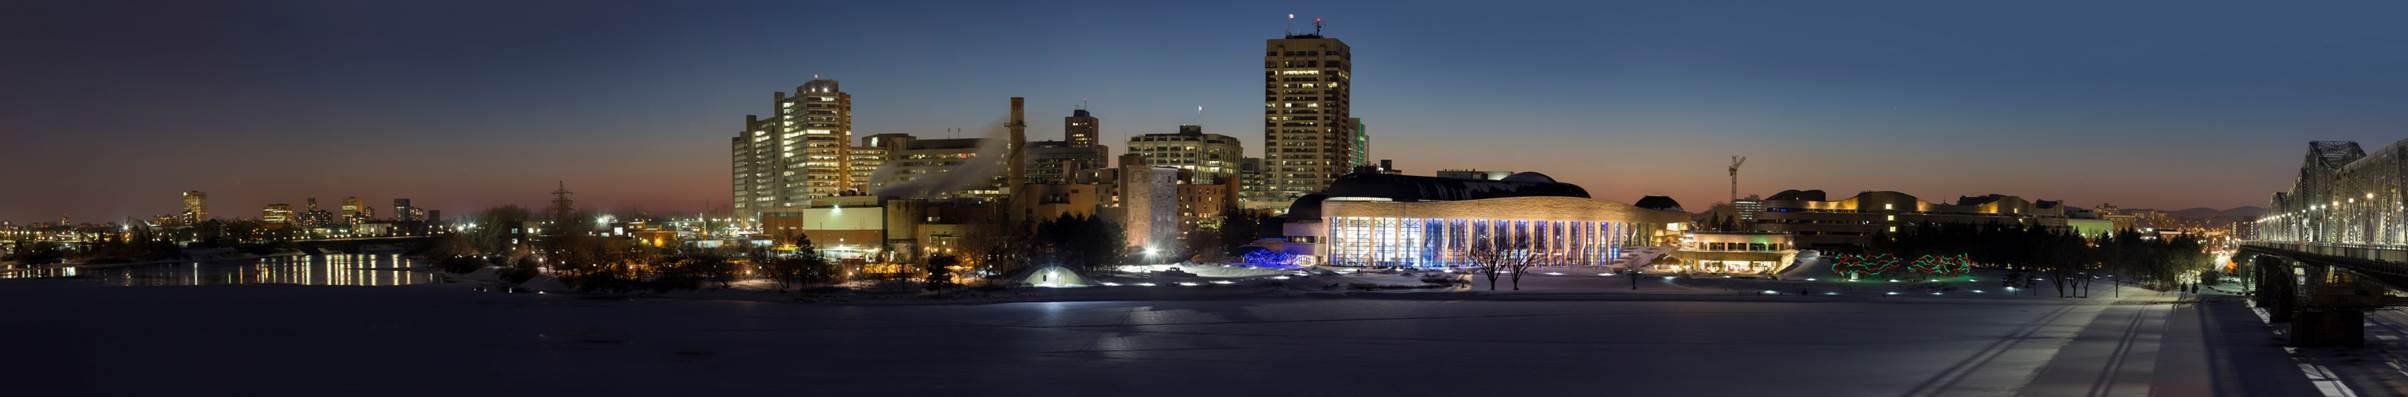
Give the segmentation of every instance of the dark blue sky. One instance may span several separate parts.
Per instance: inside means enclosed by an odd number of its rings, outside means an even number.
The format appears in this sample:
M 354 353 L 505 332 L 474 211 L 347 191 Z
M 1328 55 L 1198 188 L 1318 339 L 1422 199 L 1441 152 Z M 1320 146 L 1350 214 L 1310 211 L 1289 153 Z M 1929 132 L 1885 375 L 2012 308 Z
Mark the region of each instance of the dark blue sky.
M 0 104 L 2 219 L 29 222 L 68 216 L 95 221 L 173 212 L 179 190 L 207 190 L 217 213 L 252 217 L 263 203 L 358 195 L 380 204 L 401 196 L 454 214 L 501 203 L 538 204 L 555 180 L 565 180 L 592 206 L 689 211 L 728 201 L 726 144 L 746 114 L 768 111 L 770 95 L 819 75 L 840 80 L 855 99 L 857 133 L 902 132 L 943 137 L 947 128 L 982 128 L 1004 115 L 1007 96 L 1028 96 L 1034 136 L 1058 140 L 1060 119 L 1084 98 L 1103 121 L 1107 143 L 1195 122 L 1259 148 L 1261 40 L 1280 35 L 1286 13 L 1328 18 L 1328 32 L 1356 49 L 1354 112 L 1371 124 L 1374 154 L 1417 174 L 1445 167 L 1543 171 L 1616 201 L 1668 193 L 1698 209 L 1724 198 L 1727 156 L 1747 155 L 1742 194 L 1794 188 L 1899 190 L 1936 200 L 1991 192 L 2128 207 L 2255 206 L 2290 182 L 2308 139 L 2350 139 L 2378 148 L 2408 134 L 2408 29 L 2398 28 L 2408 2 L 2345 1 L 2286 4 L 2209 1 L 2043 2 L 1396 2 L 1384 1 L 1168 2 L 308 1 L 41 1 L 0 4 Z

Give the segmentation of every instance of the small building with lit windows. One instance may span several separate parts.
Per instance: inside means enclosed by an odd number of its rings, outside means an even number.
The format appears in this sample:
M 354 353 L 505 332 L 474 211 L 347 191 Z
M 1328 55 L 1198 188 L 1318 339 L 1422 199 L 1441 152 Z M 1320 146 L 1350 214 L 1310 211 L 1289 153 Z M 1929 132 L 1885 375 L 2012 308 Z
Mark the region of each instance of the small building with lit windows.
M 1437 268 L 1472 266 L 1465 256 L 1484 240 L 1498 246 L 1530 250 L 1544 266 L 1612 266 L 1624 260 L 1632 247 L 1667 247 L 1678 243 L 1690 217 L 1686 213 L 1646 209 L 1592 198 L 1578 185 L 1557 182 L 1543 174 L 1524 172 L 1493 181 L 1359 172 L 1339 177 L 1325 191 L 1300 198 L 1291 207 L 1283 229 L 1291 253 L 1299 254 L 1301 263 L 1339 266 Z
M 1792 237 L 1784 233 L 1744 232 L 1694 232 L 1684 235 L 1678 251 L 1671 256 L 1677 259 L 1676 264 L 1653 270 L 1674 272 L 1758 276 L 1768 276 L 1784 270 L 1789 264 L 1794 263 L 1798 253 Z
M 2039 227 L 2061 232 L 2071 230 L 2068 225 L 2067 209 L 2061 202 L 2044 200 L 2034 201 L 2011 195 L 1990 194 L 1977 196 L 1961 196 L 1953 204 L 1928 202 L 1909 194 L 1892 191 L 1865 191 L 1844 199 L 1830 200 L 1822 190 L 1784 190 L 1762 201 L 1763 210 L 1749 226 L 1753 231 L 1790 234 L 1799 248 L 1846 251 L 1867 248 L 1877 236 L 1899 233 L 1902 227 L 1909 229 L 1922 225 L 1994 225 L 2010 227 Z

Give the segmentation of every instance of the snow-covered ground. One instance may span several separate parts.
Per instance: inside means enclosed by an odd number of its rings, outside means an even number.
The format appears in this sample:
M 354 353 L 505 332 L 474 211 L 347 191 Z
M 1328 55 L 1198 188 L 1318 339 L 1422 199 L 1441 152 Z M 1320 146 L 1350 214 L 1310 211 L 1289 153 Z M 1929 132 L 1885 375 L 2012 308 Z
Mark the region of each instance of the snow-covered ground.
M 592 299 L 569 296 L 470 292 L 463 286 L 352 287 L 234 286 L 107 288 L 60 280 L 0 280 L 0 325 L 12 395 L 1207 395 L 1999 395 L 2022 394 L 2293 395 L 2312 390 L 2257 327 L 2226 301 L 2202 305 L 2126 304 L 2068 300 L 1843 299 L 1526 301 L 1254 298 L 924 305 L 844 305 L 681 299 Z

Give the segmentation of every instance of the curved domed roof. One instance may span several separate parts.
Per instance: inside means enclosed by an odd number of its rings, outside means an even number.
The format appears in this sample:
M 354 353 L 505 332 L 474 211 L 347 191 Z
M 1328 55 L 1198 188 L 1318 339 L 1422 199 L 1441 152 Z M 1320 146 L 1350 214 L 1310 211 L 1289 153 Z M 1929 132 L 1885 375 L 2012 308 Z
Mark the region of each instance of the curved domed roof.
M 1775 201 L 1826 201 L 1826 193 L 1821 190 L 1796 190 L 1785 190 L 1771 196 L 1766 200 Z
M 1635 207 L 1656 210 L 1662 210 L 1681 211 L 1682 207 L 1677 201 L 1667 196 L 1662 196 L 1653 195 L 1643 197 L 1634 204 Z
M 1544 196 L 1589 198 L 1588 192 L 1576 185 L 1559 183 L 1542 174 L 1525 172 L 1494 181 L 1415 176 L 1358 172 L 1341 176 L 1320 194 L 1326 197 L 1353 197 L 1382 198 L 1398 201 L 1441 201 L 1470 200 L 1509 197 L 1527 197 Z
M 1502 181 L 1511 182 L 1536 183 L 1558 183 L 1555 179 L 1543 174 L 1535 172 L 1519 172 L 1501 179 Z
M 1287 213 L 1288 219 L 1321 219 L 1321 204 L 1329 196 L 1319 193 L 1312 193 L 1300 197 L 1293 201 Z

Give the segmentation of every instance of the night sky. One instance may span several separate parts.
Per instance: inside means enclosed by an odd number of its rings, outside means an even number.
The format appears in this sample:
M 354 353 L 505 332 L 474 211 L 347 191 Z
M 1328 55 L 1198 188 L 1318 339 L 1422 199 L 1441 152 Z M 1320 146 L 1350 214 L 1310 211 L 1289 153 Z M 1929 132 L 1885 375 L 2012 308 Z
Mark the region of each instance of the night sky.
M 255 217 L 264 203 L 360 196 L 381 207 L 397 196 L 452 215 L 506 203 L 540 205 L 555 181 L 566 181 L 586 206 L 692 212 L 729 201 L 727 145 L 747 113 L 767 114 L 772 91 L 790 91 L 816 74 L 839 80 L 855 98 L 855 134 L 898 132 L 944 137 L 948 128 L 982 129 L 1004 115 L 1008 96 L 1028 96 L 1032 138 L 1060 139 L 1060 118 L 1086 99 L 1118 154 L 1128 136 L 1194 124 L 1244 140 L 1250 153 L 1260 153 L 1260 50 L 1294 12 L 1301 31 L 1315 15 L 1356 50 L 1354 112 L 1371 126 L 1374 154 L 1418 175 L 1445 167 L 1543 171 L 1615 202 L 1668 193 L 1698 211 L 1726 196 L 1728 155 L 1747 155 L 1741 192 L 1899 190 L 1934 201 L 1985 193 L 2164 209 L 2258 205 L 2289 184 L 2310 139 L 2356 140 L 2372 149 L 2408 136 L 2408 3 L 2394 1 L 2232 2 L 2193 0 L 2095 2 L 1587 2 L 1195 1 L 1129 5 L 1122 2 L 672 1 L 45 1 L 0 3 L 0 220 L 104 222 L 176 212 L 180 190 L 207 190 L 219 216 Z

